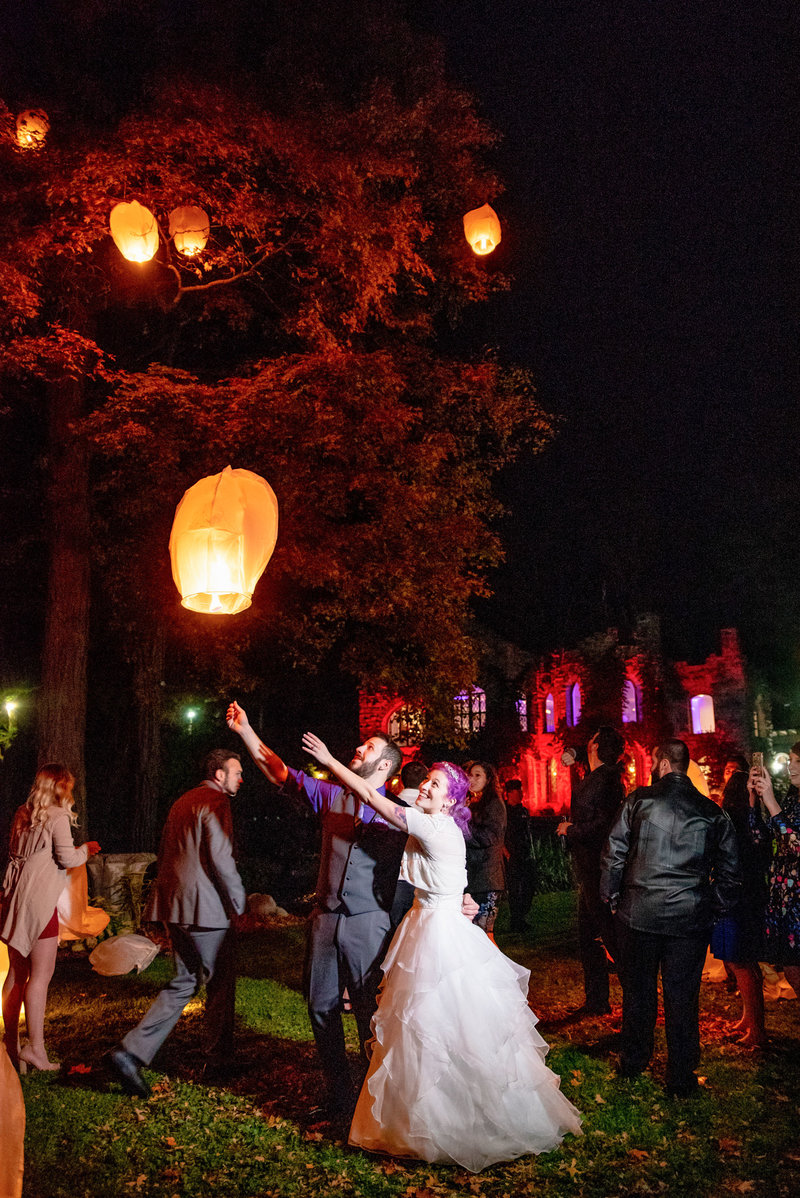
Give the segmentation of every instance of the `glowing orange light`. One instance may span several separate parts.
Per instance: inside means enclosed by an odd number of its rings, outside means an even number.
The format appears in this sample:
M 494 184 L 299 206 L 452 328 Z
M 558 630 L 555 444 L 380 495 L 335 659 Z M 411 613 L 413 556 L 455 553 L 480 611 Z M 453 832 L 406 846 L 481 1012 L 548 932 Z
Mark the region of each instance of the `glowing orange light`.
M 8 951 L 5 943 L 0 941 L 0 989 L 4 983 L 8 971 L 9 963 Z M 0 1013 L 0 1024 L 2 1024 L 2 1013 Z
M 464 229 L 466 239 L 475 253 L 479 255 L 485 255 L 492 252 L 501 241 L 501 228 L 499 219 L 488 203 L 479 208 L 466 213 L 463 219 Z
M 110 232 L 117 247 L 126 259 L 133 262 L 143 263 L 152 259 L 158 250 L 159 236 L 156 220 L 152 212 L 134 200 L 129 203 L 118 203 L 112 210 L 110 217 Z
M 208 216 L 202 208 L 195 206 L 181 206 L 171 212 L 169 218 L 169 231 L 177 250 L 185 256 L 194 256 L 203 251 L 209 237 L 210 227 Z
M 271 556 L 277 539 L 278 503 L 273 490 L 262 477 L 246 469 L 232 469 L 229 465 L 219 474 L 205 478 L 186 491 L 176 510 L 169 545 L 173 577 L 184 607 L 207 614 L 235 614 L 251 606 L 253 591 Z
M 17 143 L 21 148 L 30 149 L 40 148 L 44 143 L 50 127 L 49 120 L 46 113 L 41 110 L 26 110 L 17 117 L 16 124 L 16 133 Z

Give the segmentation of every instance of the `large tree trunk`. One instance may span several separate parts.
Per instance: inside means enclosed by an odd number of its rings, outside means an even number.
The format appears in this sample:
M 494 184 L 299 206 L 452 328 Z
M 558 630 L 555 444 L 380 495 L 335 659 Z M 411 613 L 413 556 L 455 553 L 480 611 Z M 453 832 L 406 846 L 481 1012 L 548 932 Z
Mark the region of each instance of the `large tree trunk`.
M 158 809 L 160 774 L 162 689 L 164 658 L 164 636 L 161 626 L 139 628 L 136 645 L 133 654 L 133 679 L 135 734 L 134 747 L 135 773 L 134 796 L 133 845 L 134 850 L 157 850 L 158 832 Z
M 83 379 L 63 378 L 49 387 L 48 474 L 48 522 L 50 557 L 39 710 L 39 763 L 61 762 L 75 775 L 80 834 L 86 838 L 87 810 L 85 791 L 85 744 L 89 624 L 90 554 L 88 452 L 84 442 L 69 427 L 85 413 L 85 383 Z

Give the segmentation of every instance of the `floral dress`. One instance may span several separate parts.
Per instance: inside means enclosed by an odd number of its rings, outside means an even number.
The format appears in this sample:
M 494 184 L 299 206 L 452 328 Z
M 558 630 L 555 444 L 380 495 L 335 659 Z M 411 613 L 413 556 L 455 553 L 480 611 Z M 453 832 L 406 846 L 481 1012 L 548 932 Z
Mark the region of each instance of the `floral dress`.
M 800 964 L 800 794 L 791 791 L 782 802 L 780 812 L 765 823 L 760 808 L 750 809 L 749 818 L 751 835 L 756 846 L 765 843 L 771 836 L 775 843 L 775 851 L 769 867 L 769 895 L 765 915 L 765 958 L 769 963 L 782 966 Z

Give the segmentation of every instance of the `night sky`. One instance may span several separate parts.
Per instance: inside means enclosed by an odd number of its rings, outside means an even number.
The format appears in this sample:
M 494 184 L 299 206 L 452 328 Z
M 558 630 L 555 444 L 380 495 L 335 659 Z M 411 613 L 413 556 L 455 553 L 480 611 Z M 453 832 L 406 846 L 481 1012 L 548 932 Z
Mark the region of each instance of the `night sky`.
M 491 201 L 502 219 L 504 240 L 485 268 L 513 275 L 511 291 L 469 312 L 456 337 L 456 349 L 469 354 L 496 345 L 503 361 L 530 367 L 543 408 L 562 418 L 557 438 L 544 454 L 507 471 L 497 488 L 513 513 L 502 528 L 509 558 L 492 579 L 496 597 L 478 609 L 481 619 L 531 651 L 546 652 L 613 625 L 625 636 L 638 610 L 659 611 L 669 654 L 697 659 L 718 648 L 718 628 L 738 625 L 751 662 L 782 687 L 800 717 L 800 601 L 792 555 L 800 522 L 800 487 L 795 486 L 798 429 L 799 109 L 795 80 L 800 43 L 796 5 L 723 0 L 396 0 L 415 25 L 443 42 L 451 77 L 465 85 L 502 139 L 493 154 L 507 188 L 503 195 L 469 197 L 470 205 Z
M 755 663 L 788 679 L 794 674 L 796 588 L 786 558 L 797 525 L 792 493 L 797 441 L 798 129 L 793 54 L 798 32 L 782 6 L 734 2 L 652 3 L 645 0 L 521 2 L 419 2 L 411 6 L 416 22 L 444 40 L 451 73 L 477 96 L 480 110 L 504 136 L 496 157 L 508 191 L 492 199 L 504 225 L 496 264 L 516 278 L 511 292 L 467 321 L 463 345 L 497 344 L 504 359 L 531 367 L 543 407 L 564 417 L 559 437 L 545 455 L 511 472 L 503 487 L 515 513 L 507 525 L 508 563 L 495 579 L 496 599 L 483 614 L 500 630 L 542 651 L 614 624 L 623 632 L 637 609 L 661 612 L 667 649 L 680 658 L 715 651 L 719 626 L 738 624 Z

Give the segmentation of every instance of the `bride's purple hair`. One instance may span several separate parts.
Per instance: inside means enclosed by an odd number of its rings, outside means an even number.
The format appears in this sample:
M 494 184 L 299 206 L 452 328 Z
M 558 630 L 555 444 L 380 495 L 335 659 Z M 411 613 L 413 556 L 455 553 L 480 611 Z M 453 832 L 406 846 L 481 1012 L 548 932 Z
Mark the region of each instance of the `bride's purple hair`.
M 471 817 L 470 809 L 466 802 L 470 783 L 467 774 L 458 766 L 450 762 L 439 762 L 432 765 L 431 770 L 438 769 L 445 773 L 448 781 L 448 798 L 453 804 L 450 813 L 464 836 L 466 837 Z

